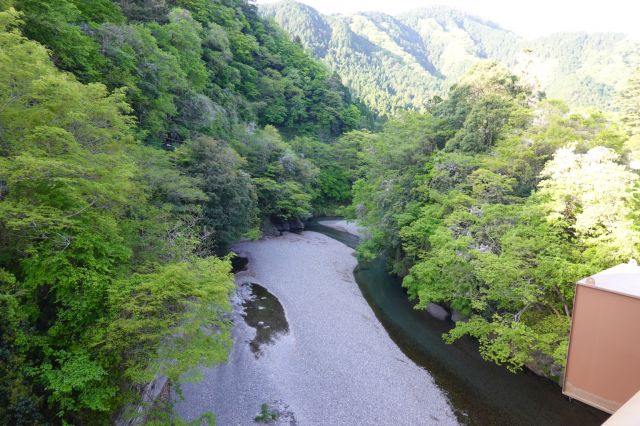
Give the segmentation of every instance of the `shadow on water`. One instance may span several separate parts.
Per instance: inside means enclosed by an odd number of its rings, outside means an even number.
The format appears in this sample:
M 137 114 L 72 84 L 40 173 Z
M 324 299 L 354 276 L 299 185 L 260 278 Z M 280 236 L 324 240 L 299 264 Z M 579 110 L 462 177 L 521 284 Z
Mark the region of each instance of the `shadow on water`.
M 562 395 L 560 387 L 553 382 L 529 372 L 511 373 L 505 368 L 483 360 L 479 355 L 476 342 L 471 339 L 463 339 L 451 345 L 445 344 L 441 336 L 453 327 L 452 322 L 437 320 L 424 311 L 415 310 L 398 278 L 387 274 L 383 259 L 359 265 L 354 274 L 363 295 L 390 336 L 403 352 L 417 364 L 430 372 L 438 386 L 446 392 L 460 422 L 469 425 L 509 425 L 580 426 L 599 425 L 608 418 L 607 414 L 579 402 L 570 400 Z M 357 238 L 350 234 L 320 225 L 317 219 L 309 222 L 307 229 L 325 234 L 353 248 L 357 245 Z
M 262 347 L 272 344 L 281 336 L 289 333 L 289 327 L 284 310 L 278 299 L 266 289 L 258 284 L 252 283 L 250 284 L 251 296 L 243 302 L 244 313 L 245 313 L 244 319 L 247 325 L 256 329 L 256 335 L 249 344 L 251 350 L 258 359 L 262 355 Z

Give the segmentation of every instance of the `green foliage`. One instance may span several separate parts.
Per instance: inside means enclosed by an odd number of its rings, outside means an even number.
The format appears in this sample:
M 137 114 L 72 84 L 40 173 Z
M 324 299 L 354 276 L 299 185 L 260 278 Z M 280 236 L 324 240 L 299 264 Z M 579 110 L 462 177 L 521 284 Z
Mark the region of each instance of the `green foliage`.
M 0 260 L 0 424 L 108 424 L 121 409 L 137 400 L 139 388 L 160 374 L 175 382 L 198 379 L 197 366 L 224 362 L 230 347 L 229 296 L 234 287 L 229 259 L 207 256 L 225 254 L 232 243 L 245 236 L 258 237 L 261 218 L 287 219 L 305 218 L 324 201 L 348 202 L 352 171 L 346 163 L 336 164 L 321 174 L 318 168 L 335 159 L 333 138 L 360 125 L 367 111 L 354 104 L 340 82 L 274 26 L 258 17 L 254 6 L 243 0 L 209 1 L 20 0 L 0 3 Z M 324 154 L 306 159 L 303 154 L 317 148 Z M 282 135 L 298 138 L 294 148 Z
M 640 242 L 639 235 L 631 214 L 634 207 L 633 200 L 636 190 L 637 174 L 632 172 L 626 165 L 619 163 L 620 157 L 613 149 L 597 146 L 583 154 L 575 153 L 575 145 L 558 150 L 552 160 L 548 162 L 541 174 L 542 179 L 539 193 L 550 221 L 566 230 L 583 242 L 587 254 L 596 251 L 594 258 L 605 264 L 625 261 L 635 256 Z
M 244 0 L 224 2 L 182 1 L 168 3 L 160 0 L 115 2 L 103 0 L 90 7 L 85 0 L 67 0 L 52 3 L 39 0 L 16 1 L 16 7 L 24 13 L 26 35 L 48 47 L 56 64 L 86 82 L 102 82 L 110 88 L 126 87 L 127 98 L 139 123 L 139 135 L 149 143 L 171 148 L 200 133 L 217 138 L 235 137 L 233 128 L 243 121 L 276 126 L 286 135 L 309 134 L 328 140 L 361 124 L 361 108 L 351 103 L 349 94 L 336 78 L 273 25 L 260 19 L 252 6 Z
M 509 103 L 505 103 L 499 96 L 486 97 L 474 104 L 466 118 L 462 128 L 449 143 L 449 149 L 467 152 L 485 152 L 491 148 L 500 136 L 500 132 L 504 130 L 507 121 L 511 113 L 512 107 Z
M 285 181 L 280 183 L 270 178 L 255 178 L 254 181 L 257 189 L 259 200 L 259 204 L 263 213 L 286 220 L 297 218 L 301 218 L 305 219 L 311 216 L 311 196 L 304 191 L 302 185 L 293 181 Z
M 82 351 L 75 353 L 62 352 L 53 359 L 57 368 L 48 363 L 42 365 L 38 373 L 42 378 L 45 389 L 50 392 L 49 403 L 58 407 L 58 415 L 63 417 L 65 413 L 89 409 L 98 412 L 109 412 L 109 400 L 115 396 L 117 390 L 115 386 L 104 385 L 103 381 L 107 373 L 98 362 L 91 360 L 88 355 Z
M 275 422 L 278 418 L 280 414 L 276 411 L 271 411 L 267 403 L 263 403 L 261 406 L 260 413 L 254 419 L 255 422 L 262 423 L 270 423 Z
M 286 220 L 298 218 L 304 219 L 309 217 L 312 212 L 312 201 L 316 192 L 318 169 L 310 162 L 298 155 L 288 142 L 284 141 L 278 131 L 272 125 L 267 127 L 248 136 L 242 145 L 237 148 L 240 152 L 246 152 L 248 164 L 247 168 L 253 178 L 253 182 L 256 188 L 258 206 L 263 215 Z M 305 142 L 315 143 L 313 139 L 305 138 Z
M 540 92 L 493 60 L 473 65 L 478 56 L 511 58 L 520 42 L 494 25 L 443 8 L 421 13 L 441 27 L 427 37 L 412 16 L 396 19 L 374 14 L 358 16 L 374 34 L 358 34 L 348 17 L 329 20 L 295 3 L 286 3 L 303 44 L 334 64 L 335 74 L 310 57 L 271 22 L 260 18 L 253 3 L 244 0 L 44 1 L 0 2 L 0 276 L 0 422 L 10 424 L 108 424 L 115 412 L 135 400 L 137 388 L 160 374 L 173 380 L 198 380 L 197 366 L 225 361 L 230 346 L 229 297 L 233 287 L 229 258 L 219 258 L 238 238 L 259 236 L 261 219 L 296 220 L 352 203 L 345 211 L 359 218 L 371 236 L 357 250 L 362 258 L 385 256 L 420 309 L 432 301 L 446 304 L 470 317 L 444 336 L 449 342 L 468 334 L 478 339 L 483 357 L 516 369 L 543 360 L 549 375 L 559 375 L 563 367 L 575 280 L 638 255 L 637 172 L 640 147 L 635 126 L 634 79 L 621 102 L 623 125 L 598 110 L 571 110 L 559 101 L 544 101 Z M 626 40 L 607 35 L 576 37 L 557 48 L 540 41 L 538 57 L 550 48 L 565 73 L 579 68 L 596 45 L 614 46 L 617 53 L 634 46 Z M 421 110 L 390 118 L 377 134 L 359 129 L 373 117 L 363 106 L 353 103 L 338 74 L 382 116 L 407 108 Z M 443 28 L 452 25 L 470 36 L 462 63 L 448 53 L 447 46 L 458 42 Z M 593 101 L 607 97 L 613 84 L 585 73 L 575 84 L 598 90 Z M 466 71 L 445 99 L 432 98 Z M 585 99 L 575 85 L 567 85 L 573 99 Z M 266 404 L 258 417 L 275 420 Z M 561 54 L 576 43 L 581 49 L 568 56 Z
M 106 350 L 121 354 L 121 365 L 124 369 L 124 377 L 135 383 L 146 383 L 159 374 L 177 382 L 186 372 L 193 372 L 198 365 L 208 365 L 225 361 L 231 344 L 230 324 L 225 314 L 230 310 L 229 296 L 234 288 L 229 259 L 205 258 L 196 258 L 164 265 L 149 273 L 137 273 L 126 279 L 117 282 L 109 289 L 110 321 L 105 333 L 99 340 Z M 158 355 L 150 360 L 148 355 L 154 352 Z M 191 378 L 197 378 L 199 374 L 193 373 Z
M 224 252 L 230 244 L 244 235 L 252 226 L 256 226 L 257 214 L 255 189 L 248 173 L 240 169 L 244 164 L 243 159 L 232 149 L 221 142 L 202 136 L 181 146 L 176 152 L 178 166 L 188 175 L 195 179 L 198 186 L 207 197 L 199 224 L 204 233 L 200 238 L 202 247 L 207 252 Z
M 575 281 L 638 255 L 640 245 L 635 202 L 639 178 L 626 162 L 634 158 L 635 146 L 612 118 L 595 110 L 571 112 L 559 101 L 538 101 L 532 90 L 494 64 L 490 63 L 476 67 L 451 90 L 449 98 L 432 107 L 433 115 L 405 116 L 389 121 L 381 133 L 375 135 L 363 150 L 362 176 L 354 186 L 354 210 L 371 235 L 358 249 L 360 256 L 367 258 L 385 255 L 392 271 L 404 277 L 403 284 L 420 309 L 432 302 L 444 304 L 470 317 L 468 322 L 460 322 L 444 337 L 449 343 L 467 334 L 478 339 L 483 357 L 516 370 L 530 364 L 549 376 L 558 377 L 564 368 Z
M 303 158 L 310 161 L 318 169 L 316 181 L 314 187 L 316 194 L 314 201 L 314 206 L 321 206 L 328 210 L 333 206 L 343 205 L 351 201 L 351 188 L 355 178 L 354 173 L 358 166 L 357 153 L 357 148 L 348 147 L 344 141 L 353 139 L 341 139 L 331 144 L 321 142 L 308 137 L 300 137 L 291 141 L 292 148 Z M 346 153 L 347 148 L 351 150 L 350 154 Z
M 390 117 L 405 110 L 424 112 L 432 108 L 434 97 L 442 97 L 468 71 L 478 62 L 486 59 L 500 61 L 506 64 L 526 81 L 542 82 L 542 90 L 550 96 L 562 98 L 577 106 L 594 106 L 614 109 L 614 95 L 640 64 L 639 43 L 633 37 L 618 33 L 559 33 L 531 40 L 527 40 L 486 20 L 443 6 L 433 6 L 394 16 L 366 12 L 349 15 L 322 15 L 317 10 L 295 1 L 283 1 L 259 6 L 261 13 L 275 20 L 306 48 L 338 74 L 358 99 L 380 116 Z
M 0 378 L 0 423 L 5 424 L 40 424 L 44 420 L 38 409 L 41 402 L 40 398 L 31 392 L 30 386 L 23 374 L 26 363 L 26 356 L 25 333 L 21 326 L 26 319 L 26 312 L 21 308 L 20 301 L 21 292 L 13 275 L 0 268 Z
M 640 68 L 638 68 L 631 76 L 622 89 L 618 92 L 617 102 L 621 115 L 621 120 L 630 134 L 635 135 L 640 134 Z
M 98 43 L 82 31 L 78 24 L 85 21 L 86 17 L 83 12 L 73 1 L 63 0 L 52 2 L 41 0 L 21 0 L 15 2 L 15 6 L 24 13 L 24 32 L 27 37 L 37 40 L 48 46 L 54 52 L 53 59 L 57 66 L 65 70 L 74 72 L 83 82 L 95 81 L 104 65 L 104 59 L 100 54 Z M 116 19 L 120 19 L 115 15 Z

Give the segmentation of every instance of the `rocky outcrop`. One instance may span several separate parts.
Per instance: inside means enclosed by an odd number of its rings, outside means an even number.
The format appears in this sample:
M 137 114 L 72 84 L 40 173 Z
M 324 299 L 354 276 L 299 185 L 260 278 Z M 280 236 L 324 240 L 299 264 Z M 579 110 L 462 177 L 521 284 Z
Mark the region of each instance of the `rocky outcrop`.
M 426 310 L 430 315 L 439 320 L 443 321 L 448 319 L 449 317 L 449 312 L 443 307 L 437 304 L 433 303 L 430 302 L 427 306 Z
M 161 400 L 168 398 L 170 384 L 166 377 L 160 376 L 138 390 L 141 396 L 140 401 L 136 404 L 125 408 L 120 414 L 113 424 L 117 426 L 132 426 L 145 424 L 150 410 Z
M 303 222 L 299 218 L 295 218 L 287 220 L 281 218 L 276 216 L 273 216 L 265 220 L 263 224 L 263 233 L 266 235 L 280 236 L 284 232 L 298 232 L 304 230 L 305 226 Z
M 539 376 L 545 377 L 556 382 L 561 386 L 562 386 L 564 378 L 564 370 L 563 366 L 557 364 L 550 356 L 540 353 L 535 353 L 531 360 L 525 364 L 526 368 Z

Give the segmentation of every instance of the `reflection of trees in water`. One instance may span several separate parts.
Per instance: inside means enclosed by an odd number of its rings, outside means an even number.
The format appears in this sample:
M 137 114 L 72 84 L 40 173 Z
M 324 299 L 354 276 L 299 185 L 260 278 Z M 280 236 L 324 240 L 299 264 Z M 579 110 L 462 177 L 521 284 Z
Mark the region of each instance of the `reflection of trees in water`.
M 247 325 L 256 329 L 256 334 L 253 340 L 249 344 L 251 350 L 258 359 L 262 354 L 261 347 L 267 345 L 273 344 L 279 337 L 289 332 L 289 328 L 283 308 L 278 299 L 272 294 L 259 284 L 251 283 L 251 297 L 246 300 L 243 304 L 245 314 L 244 318 Z

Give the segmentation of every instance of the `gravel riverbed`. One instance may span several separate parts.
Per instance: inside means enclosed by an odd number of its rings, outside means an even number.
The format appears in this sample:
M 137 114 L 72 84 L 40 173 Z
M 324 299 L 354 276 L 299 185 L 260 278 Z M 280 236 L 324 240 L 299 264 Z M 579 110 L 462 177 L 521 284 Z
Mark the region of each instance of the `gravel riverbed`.
M 364 237 L 364 229 L 356 224 L 355 222 L 349 221 L 342 219 L 329 219 L 327 220 L 322 220 L 318 222 L 321 225 L 325 226 L 341 231 L 346 232 L 359 237 Z
M 214 411 L 218 425 L 252 425 L 264 402 L 280 414 L 276 424 L 321 425 L 451 425 L 458 424 L 446 396 L 435 384 L 430 374 L 407 358 L 390 338 L 363 297 L 353 277 L 356 260 L 351 249 L 337 241 L 316 232 L 305 232 L 238 244 L 233 250 L 249 259 L 248 269 L 235 275 L 239 286 L 234 317 L 234 344 L 228 363 L 204 370 L 204 381 L 183 385 L 184 400 L 176 402 L 176 414 L 189 421 L 206 411 Z M 278 334 L 257 353 L 250 344 L 256 336 L 256 330 L 245 323 L 242 302 L 251 294 L 246 283 L 258 283 L 277 298 L 282 306 L 288 323 L 287 332 Z M 259 327 L 269 327 L 269 321 L 259 321 Z

